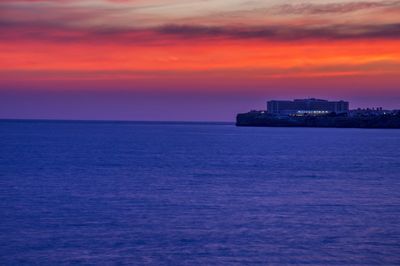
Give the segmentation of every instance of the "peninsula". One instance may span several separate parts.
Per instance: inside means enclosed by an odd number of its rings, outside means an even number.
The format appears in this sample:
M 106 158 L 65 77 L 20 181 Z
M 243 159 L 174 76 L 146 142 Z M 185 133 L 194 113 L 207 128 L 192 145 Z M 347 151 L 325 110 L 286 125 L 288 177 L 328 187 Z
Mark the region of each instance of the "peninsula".
M 312 98 L 307 99 L 296 99 L 292 101 L 285 101 L 273 100 L 267 102 L 267 110 L 258 111 L 254 110 L 247 113 L 238 114 L 236 118 L 236 126 L 275 127 L 326 127 L 349 128 L 400 128 L 400 110 L 385 110 L 381 107 L 375 108 L 360 109 L 349 110 L 349 102 L 345 101 L 331 101 Z

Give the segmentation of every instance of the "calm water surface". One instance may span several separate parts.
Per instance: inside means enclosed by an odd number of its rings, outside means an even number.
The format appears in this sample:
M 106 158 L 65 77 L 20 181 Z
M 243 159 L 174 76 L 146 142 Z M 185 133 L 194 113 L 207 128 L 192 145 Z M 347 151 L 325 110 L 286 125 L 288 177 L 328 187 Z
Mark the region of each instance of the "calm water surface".
M 237 128 L 232 125 L 87 122 L 31 122 L 1 121 L 0 129 L 0 265 L 58 265 L 62 264 L 107 265 L 119 264 L 182 265 L 286 265 L 290 264 L 331 265 L 400 265 L 400 130 L 325 129 L 309 128 Z

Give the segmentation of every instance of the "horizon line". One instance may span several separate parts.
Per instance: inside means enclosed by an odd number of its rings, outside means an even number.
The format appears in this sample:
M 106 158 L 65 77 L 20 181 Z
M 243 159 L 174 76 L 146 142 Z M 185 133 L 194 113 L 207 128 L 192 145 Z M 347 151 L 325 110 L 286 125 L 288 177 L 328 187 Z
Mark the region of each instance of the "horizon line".
M 105 123 L 126 123 L 149 124 L 213 124 L 230 125 L 230 124 L 234 125 L 236 123 L 233 121 L 198 121 L 176 120 L 136 120 L 114 119 L 67 119 L 61 118 L 63 119 L 49 118 L 0 118 L 0 122 L 82 122 Z

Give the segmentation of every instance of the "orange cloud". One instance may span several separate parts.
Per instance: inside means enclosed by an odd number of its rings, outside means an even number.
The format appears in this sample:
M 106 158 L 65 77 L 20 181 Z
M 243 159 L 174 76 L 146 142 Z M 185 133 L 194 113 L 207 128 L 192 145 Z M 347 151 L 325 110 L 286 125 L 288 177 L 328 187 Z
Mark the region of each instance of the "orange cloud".
M 368 79 L 379 76 L 398 81 L 400 74 L 400 24 L 394 17 L 390 22 L 373 13 L 373 18 L 380 18 L 372 24 L 361 19 L 362 23 L 339 24 L 331 19 L 331 14 L 375 10 L 398 5 L 398 1 L 382 1 L 374 4 L 363 2 L 348 2 L 341 4 L 318 5 L 314 4 L 276 6 L 280 10 L 286 10 L 297 18 L 286 15 L 278 22 L 257 19 L 257 23 L 247 23 L 248 14 L 256 14 L 260 18 L 260 12 L 255 10 L 221 10 L 221 14 L 232 14 L 230 19 L 215 20 L 211 26 L 207 21 L 212 15 L 204 13 L 181 20 L 176 16 L 177 23 L 169 23 L 171 18 L 160 17 L 141 11 L 134 18 L 139 21 L 136 25 L 124 9 L 137 10 L 136 1 L 130 1 L 130 8 L 121 8 L 120 4 L 99 4 L 97 9 L 90 5 L 72 5 L 64 0 L 62 9 L 58 1 L 42 1 L 46 4 L 33 4 L 4 0 L 0 5 L 3 13 L 0 19 L 1 40 L 0 45 L 0 80 L 102 80 L 109 79 L 140 80 L 148 83 L 159 84 L 168 79 L 192 80 L 193 84 L 208 79 L 218 83 L 230 79 L 240 79 L 248 83 L 257 82 L 261 83 L 276 79 L 303 78 L 311 81 L 315 78 L 329 77 L 331 81 L 336 77 L 356 77 Z M 168 1 L 155 1 L 158 11 L 164 9 Z M 309 18 L 303 14 L 313 15 L 313 20 Z M 317 21 L 325 22 L 320 26 Z

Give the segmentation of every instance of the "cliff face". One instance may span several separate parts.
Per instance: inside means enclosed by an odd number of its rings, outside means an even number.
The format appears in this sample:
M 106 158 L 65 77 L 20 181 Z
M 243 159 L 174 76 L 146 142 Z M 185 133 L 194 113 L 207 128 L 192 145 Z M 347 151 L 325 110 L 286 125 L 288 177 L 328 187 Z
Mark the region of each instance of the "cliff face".
M 249 126 L 272 127 L 326 127 L 349 128 L 400 128 L 400 115 L 386 115 L 363 117 L 352 117 L 331 115 L 321 116 L 284 117 L 279 117 L 263 112 L 256 112 L 251 112 L 237 115 L 236 122 L 236 126 Z

